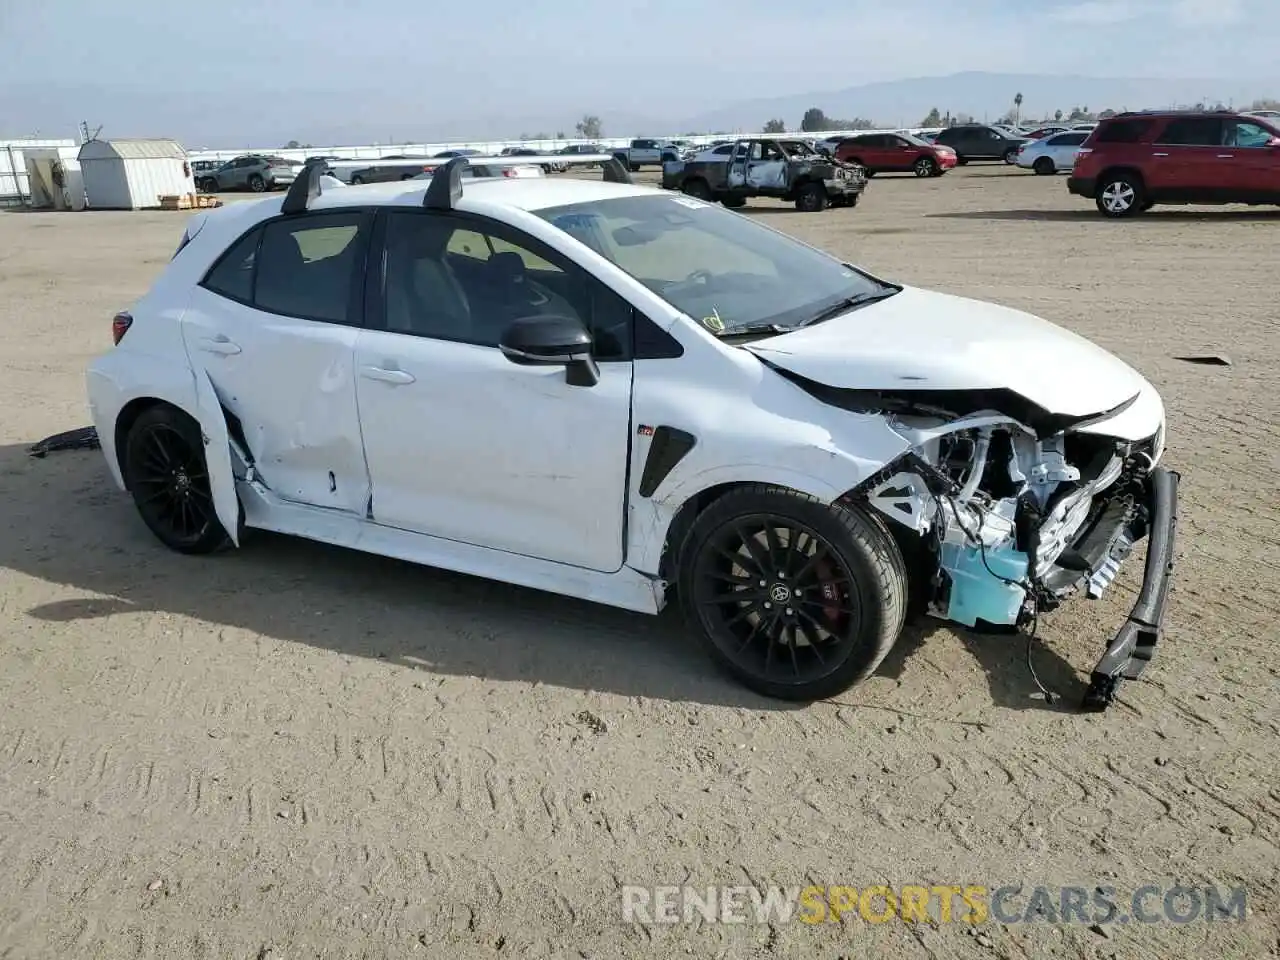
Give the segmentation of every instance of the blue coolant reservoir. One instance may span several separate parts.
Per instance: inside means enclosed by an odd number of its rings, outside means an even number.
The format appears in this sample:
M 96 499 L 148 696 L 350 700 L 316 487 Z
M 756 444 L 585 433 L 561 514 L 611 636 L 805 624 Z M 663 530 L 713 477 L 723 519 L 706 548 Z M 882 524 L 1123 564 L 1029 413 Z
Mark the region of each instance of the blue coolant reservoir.
M 952 579 L 947 618 L 967 626 L 974 626 L 978 619 L 994 625 L 1016 625 L 1026 591 L 1016 584 L 1024 581 L 1028 570 L 1028 557 L 1010 544 L 986 548 L 985 562 L 979 546 L 967 543 L 943 543 L 940 552 L 940 565 Z M 1006 583 L 998 578 L 1006 578 L 1015 584 Z

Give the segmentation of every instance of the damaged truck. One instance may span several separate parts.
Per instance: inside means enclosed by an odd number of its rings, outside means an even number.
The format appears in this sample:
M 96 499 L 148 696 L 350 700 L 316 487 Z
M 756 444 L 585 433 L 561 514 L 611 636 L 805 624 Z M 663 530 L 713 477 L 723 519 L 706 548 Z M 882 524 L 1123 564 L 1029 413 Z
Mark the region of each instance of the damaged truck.
M 831 207 L 855 207 L 867 183 L 866 172 L 860 165 L 833 160 L 802 139 L 758 137 L 735 140 L 727 149 L 722 146 L 703 151 L 686 160 L 669 160 L 663 164 L 662 186 L 702 200 L 718 201 L 731 208 L 743 207 L 750 198 L 769 197 L 795 203 L 797 211 L 819 212 Z

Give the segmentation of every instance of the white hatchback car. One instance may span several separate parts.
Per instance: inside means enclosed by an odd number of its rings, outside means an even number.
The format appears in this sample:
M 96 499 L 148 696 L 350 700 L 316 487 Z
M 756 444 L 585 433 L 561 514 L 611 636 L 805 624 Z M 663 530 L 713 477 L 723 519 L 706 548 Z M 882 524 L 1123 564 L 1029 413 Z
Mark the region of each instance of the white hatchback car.
M 724 207 L 632 183 L 612 157 L 574 158 L 606 167 L 604 178 L 463 179 L 461 158 L 426 182 L 346 187 L 312 169 L 287 194 L 194 215 L 172 261 L 146 295 L 113 322 L 116 347 L 91 363 L 87 382 L 93 417 L 109 469 L 157 538 L 179 552 L 202 553 L 240 542 L 245 527 L 272 530 L 654 614 L 677 591 L 690 623 L 714 657 L 743 683 L 767 695 L 808 701 L 836 694 L 871 673 L 897 639 L 912 598 L 933 615 L 963 625 L 1017 629 L 1081 587 L 1096 596 L 1138 539 L 1151 534 L 1141 597 L 1097 666 L 1085 704 L 1099 710 L 1149 661 L 1159 634 L 1171 564 L 1178 475 L 1157 465 L 1164 447 L 1165 409 L 1152 385 L 1126 364 L 1081 337 L 1013 309 L 892 284 Z

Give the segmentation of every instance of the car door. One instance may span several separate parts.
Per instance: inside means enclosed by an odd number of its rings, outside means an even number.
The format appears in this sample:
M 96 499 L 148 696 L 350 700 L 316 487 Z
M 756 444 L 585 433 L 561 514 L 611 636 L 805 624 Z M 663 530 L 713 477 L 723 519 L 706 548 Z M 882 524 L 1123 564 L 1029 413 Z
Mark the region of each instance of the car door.
M 759 141 L 738 141 L 732 144 L 730 157 L 726 172 L 726 184 L 731 188 L 740 188 L 746 185 L 747 174 L 750 163 L 762 157 L 762 149 Z
M 1233 157 L 1232 151 L 1224 145 L 1224 123 L 1221 118 L 1209 116 L 1172 117 L 1154 138 L 1150 171 L 1145 175 L 1149 192 L 1172 200 L 1223 199 L 1230 191 L 1228 185 Z
M 884 144 L 883 149 L 885 169 L 896 171 L 905 171 L 912 170 L 921 148 L 910 143 L 900 136 L 891 134 L 880 135 Z
M 372 216 L 357 209 L 274 218 L 248 232 L 228 249 L 195 289 L 180 322 L 191 366 L 206 373 L 229 419 L 231 436 L 245 446 L 264 485 L 283 500 L 364 515 L 368 499 L 368 479 L 360 437 L 354 370 L 355 339 L 362 316 L 362 274 Z
M 1053 161 L 1057 171 L 1068 170 L 1072 169 L 1076 156 L 1088 133 L 1081 131 L 1054 134 L 1046 138 L 1044 150 Z
M 778 143 L 763 141 L 759 144 L 759 157 L 751 159 L 747 164 L 746 184 L 754 190 L 777 190 L 785 188 L 788 162 Z
M 569 261 L 511 227 L 454 212 L 386 210 L 376 270 L 371 271 L 370 324 L 356 342 L 357 396 L 372 487 L 371 519 L 376 523 L 483 547 L 601 571 L 616 571 L 623 563 L 632 381 L 629 341 L 609 315 L 629 321 L 629 307 Z M 503 331 L 518 317 L 548 313 L 577 317 L 595 333 L 601 378 L 592 387 L 570 385 L 563 367 L 525 366 L 509 361 L 497 347 Z
M 1227 120 L 1223 140 L 1232 156 L 1224 168 L 1233 198 L 1241 202 L 1280 202 L 1280 145 L 1272 145 L 1276 140 L 1276 134 L 1260 123 L 1243 120 Z

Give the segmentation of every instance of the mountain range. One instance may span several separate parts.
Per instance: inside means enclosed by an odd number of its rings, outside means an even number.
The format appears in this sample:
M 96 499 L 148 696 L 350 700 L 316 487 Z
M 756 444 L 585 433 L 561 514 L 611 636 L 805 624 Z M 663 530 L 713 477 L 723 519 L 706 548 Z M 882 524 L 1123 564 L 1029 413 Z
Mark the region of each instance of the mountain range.
M 816 106 L 831 118 L 867 118 L 882 126 L 915 126 L 935 107 L 942 113 L 967 113 L 978 119 L 994 120 L 1012 110 L 1014 95 L 1022 93 L 1022 116 L 1036 119 L 1082 106 L 1094 111 L 1190 106 L 1197 103 L 1245 105 L 1258 98 L 1280 96 L 1280 77 L 1254 79 L 1151 79 L 966 72 L 940 77 L 924 77 L 867 84 L 839 90 L 813 92 L 736 103 L 677 121 L 674 129 L 719 131 L 758 130 L 771 118 L 781 119 L 794 130 L 806 110 Z
M 547 102 L 518 113 L 510 109 L 449 118 L 424 116 L 422 98 L 417 90 L 275 90 L 272 98 L 246 111 L 229 102 L 216 89 L 172 90 L 76 86 L 56 83 L 0 88 L 0 116 L 9 120 L 0 137 L 72 137 L 81 118 L 103 126 L 104 137 L 175 137 L 190 148 L 268 148 L 293 140 L 323 146 L 369 143 L 454 142 L 513 139 L 522 134 L 572 132 L 582 109 L 549 108 Z M 1247 104 L 1258 98 L 1280 96 L 1280 75 L 1250 79 L 1153 79 L 966 72 L 949 75 L 879 82 L 845 88 L 742 101 L 684 116 L 650 116 L 598 107 L 606 137 L 657 136 L 696 132 L 753 132 L 775 117 L 796 130 L 805 111 L 815 106 L 832 118 L 865 118 L 881 126 L 917 126 L 931 109 L 993 120 L 1011 110 L 1015 93 L 1023 94 L 1022 116 L 1035 119 L 1077 107 L 1120 110 L 1206 103 Z M 691 93 L 705 94 L 706 87 L 690 84 Z

